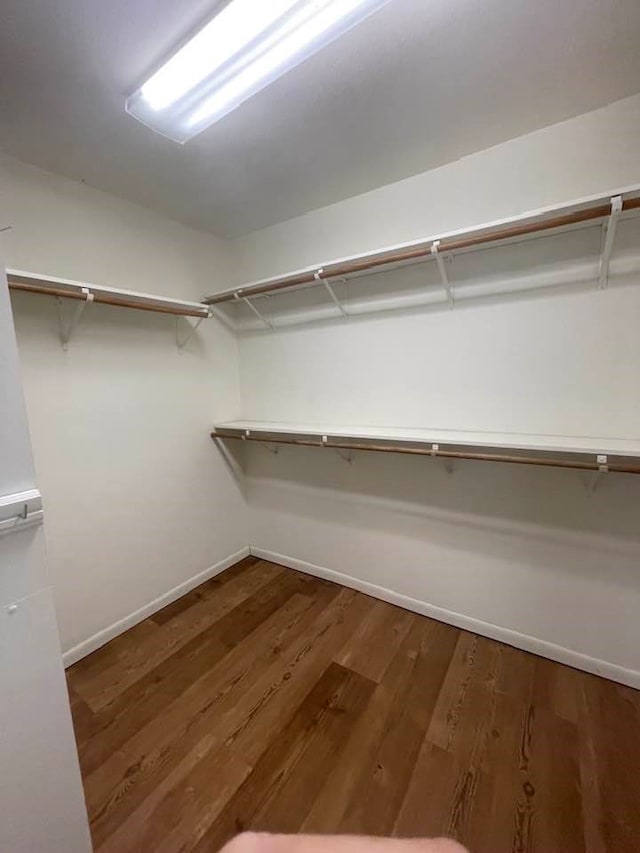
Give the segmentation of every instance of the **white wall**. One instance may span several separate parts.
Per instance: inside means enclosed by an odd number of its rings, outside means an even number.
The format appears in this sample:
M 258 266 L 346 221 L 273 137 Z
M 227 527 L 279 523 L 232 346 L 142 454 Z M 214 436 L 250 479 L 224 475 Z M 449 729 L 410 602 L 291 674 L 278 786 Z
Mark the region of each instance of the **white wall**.
M 175 350 L 171 318 L 92 305 L 67 353 L 59 345 L 55 304 L 43 297 L 13 296 L 39 486 L 44 493 L 50 566 L 65 649 L 74 648 L 250 543 L 275 555 L 341 572 L 354 583 L 380 585 L 444 616 L 529 646 L 546 640 L 546 653 L 586 655 L 582 663 L 638 683 L 640 534 L 636 511 L 640 488 L 636 478 L 612 475 L 591 495 L 577 473 L 467 463 L 450 477 L 432 461 L 358 455 L 352 465 L 314 450 L 283 450 L 276 458 L 255 447 L 247 455 L 249 519 L 244 512 L 243 485 L 208 440 L 209 424 L 241 415 L 246 418 L 570 433 L 638 438 L 638 290 L 630 272 L 635 266 L 632 226 L 617 244 L 632 260 L 605 293 L 595 293 L 591 282 L 529 297 L 472 300 L 450 312 L 435 308 L 240 337 L 239 344 L 241 405 L 238 381 L 238 343 L 216 320 L 204 325 L 184 355 Z M 640 182 L 635 143 L 640 129 L 640 98 L 633 98 L 413 178 L 249 236 L 233 246 L 243 281 L 509 215 Z M 0 240 L 0 251 L 8 265 L 110 285 L 194 298 L 228 285 L 237 273 L 227 245 L 106 195 L 9 160 L 0 160 L 0 225 L 14 225 Z M 548 257 L 541 248 L 537 274 L 561 260 L 568 270 L 595 270 L 599 235 L 563 239 Z M 517 266 L 530 275 L 531 260 L 516 256 L 478 268 L 455 262 L 456 276 L 472 288 Z
M 597 110 L 493 147 L 444 166 L 312 212 L 289 221 L 261 230 L 236 241 L 240 281 L 254 280 L 342 257 L 454 230 L 469 228 L 494 220 L 600 193 L 640 181 L 640 163 L 636 146 L 640 133 L 640 94 Z
M 579 473 L 461 462 L 451 478 L 436 462 L 360 453 L 349 466 L 329 451 L 284 448 L 276 457 L 255 446 L 246 455 L 252 545 L 269 553 L 342 573 L 358 584 L 374 584 L 414 600 L 414 605 L 455 622 L 640 685 L 640 527 L 638 520 L 640 477 L 610 476 L 591 494 Z M 442 308 L 310 324 L 272 332 L 251 332 L 240 339 L 240 356 L 244 419 L 430 427 L 640 438 L 638 321 L 640 317 L 639 228 L 627 223 L 616 247 L 617 270 L 607 291 L 594 290 L 601 233 L 594 229 L 522 248 L 473 255 L 453 263 L 454 278 L 472 288 L 504 276 L 554 277 L 558 263 L 581 274 L 559 276 L 565 286 L 524 296 L 472 300 L 449 311 Z M 236 244 L 245 281 L 351 254 L 506 217 L 640 182 L 637 140 L 640 129 L 640 96 L 504 144 L 444 167 L 253 234 Z M 389 277 L 388 287 L 410 287 L 398 272 Z M 274 317 L 287 297 L 269 300 Z M 425 283 L 428 288 L 432 273 L 424 266 Z
M 236 340 L 216 319 L 203 323 L 184 353 L 177 352 L 172 316 L 90 305 L 66 353 L 60 346 L 55 300 L 40 296 L 13 294 L 13 306 L 38 483 L 44 499 L 48 560 L 64 650 L 72 649 L 246 546 L 247 540 L 243 497 L 239 484 L 209 440 L 208 431 L 213 420 L 237 416 L 239 408 Z M 193 299 L 228 284 L 232 269 L 226 244 L 162 218 L 146 210 L 73 182 L 4 158 L 0 162 L 0 225 L 13 225 L 0 239 L 0 252 L 7 266 L 95 283 Z

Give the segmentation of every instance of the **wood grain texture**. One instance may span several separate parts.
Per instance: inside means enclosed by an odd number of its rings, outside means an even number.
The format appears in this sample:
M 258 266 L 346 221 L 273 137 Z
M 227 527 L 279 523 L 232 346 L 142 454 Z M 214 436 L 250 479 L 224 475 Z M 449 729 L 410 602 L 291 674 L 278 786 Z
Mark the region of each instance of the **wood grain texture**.
M 95 849 L 101 853 L 215 851 L 240 829 L 415 835 L 445 834 L 458 839 L 474 853 L 554 853 L 636 853 L 640 845 L 640 693 L 406 611 L 346 588 L 250 557 L 139 624 L 67 671 L 69 692 Z

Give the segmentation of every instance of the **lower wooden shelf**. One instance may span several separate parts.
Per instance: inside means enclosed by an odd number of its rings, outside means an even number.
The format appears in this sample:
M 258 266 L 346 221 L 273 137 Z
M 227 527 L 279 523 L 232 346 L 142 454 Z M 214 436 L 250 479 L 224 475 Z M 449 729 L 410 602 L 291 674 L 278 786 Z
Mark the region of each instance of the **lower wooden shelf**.
M 463 459 L 577 469 L 590 471 L 640 474 L 640 441 L 610 438 L 591 438 L 500 433 L 369 427 L 344 427 L 249 421 L 233 421 L 217 424 L 210 435 L 217 440 L 231 439 L 276 444 L 334 448 L 343 451 L 389 452 L 427 456 L 448 459 Z

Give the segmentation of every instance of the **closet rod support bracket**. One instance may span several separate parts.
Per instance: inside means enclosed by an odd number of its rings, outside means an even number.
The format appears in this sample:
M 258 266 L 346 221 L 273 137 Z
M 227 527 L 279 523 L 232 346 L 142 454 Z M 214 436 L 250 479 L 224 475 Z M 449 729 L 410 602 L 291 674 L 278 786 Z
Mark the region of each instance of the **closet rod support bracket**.
M 444 457 L 443 462 L 444 468 L 447 474 L 451 476 L 454 472 L 454 462 L 452 458 Z M 440 445 L 434 442 L 431 447 L 431 457 L 435 459 L 440 456 Z
M 436 240 L 432 243 L 430 251 L 432 255 L 436 260 L 442 283 L 446 293 L 448 305 L 451 310 L 454 306 L 454 294 L 453 285 L 450 281 L 447 272 L 444 259 L 439 250 L 441 240 Z
M 332 286 L 323 276 L 324 270 L 321 268 L 314 273 L 314 278 L 318 283 L 323 284 L 333 302 L 344 319 L 348 319 L 348 313 L 346 309 L 338 298 Z
M 609 471 L 607 454 L 598 454 L 596 457 L 596 462 L 598 467 L 596 471 L 586 484 L 587 490 L 589 493 L 593 494 L 602 480 L 603 476 Z
M 609 264 L 613 250 L 616 230 L 618 220 L 623 208 L 622 196 L 616 196 L 611 198 L 611 212 L 604 226 L 605 232 L 604 244 L 600 258 L 599 273 L 599 289 L 607 288 L 609 272 Z
M 94 301 L 94 294 L 86 287 L 82 287 L 81 290 L 83 298 L 76 305 L 70 318 L 66 324 L 64 320 L 62 304 L 64 300 L 59 296 L 57 300 L 58 306 L 58 315 L 61 343 L 62 347 L 66 352 L 69 343 L 78 324 L 88 304 Z
M 329 435 L 322 435 L 321 440 L 321 447 L 328 447 L 334 450 L 337 454 L 342 459 L 349 464 L 351 464 L 353 460 L 353 451 L 344 449 L 339 447 L 335 447 L 329 443 Z
M 208 319 L 212 316 L 212 312 L 210 310 L 208 314 L 197 319 L 195 323 L 190 323 L 187 319 L 188 330 L 186 336 L 182 338 L 180 337 L 179 324 L 179 318 L 177 314 L 175 317 L 175 327 L 176 343 L 178 351 L 183 352 L 203 320 Z
M 243 301 L 250 309 L 269 330 L 273 329 L 273 323 L 259 311 L 248 297 L 242 295 L 242 290 L 239 290 L 234 293 L 234 299 L 238 301 Z

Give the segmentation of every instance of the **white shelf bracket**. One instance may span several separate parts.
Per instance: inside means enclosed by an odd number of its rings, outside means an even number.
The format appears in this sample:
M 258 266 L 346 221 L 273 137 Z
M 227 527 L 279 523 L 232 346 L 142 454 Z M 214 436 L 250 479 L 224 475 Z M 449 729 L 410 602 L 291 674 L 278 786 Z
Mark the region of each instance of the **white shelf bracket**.
M 611 212 L 604 226 L 605 234 L 604 245 L 600 259 L 599 272 L 599 289 L 607 288 L 609 271 L 609 264 L 613 249 L 617 223 L 622 210 L 623 205 L 621 196 L 616 196 L 611 198 Z
M 351 464 L 353 456 L 352 451 L 348 450 L 344 450 L 341 448 L 331 448 L 347 463 Z M 321 446 L 328 447 L 328 435 L 322 435 L 321 440 Z
M 40 494 L 36 489 L 24 492 L 0 497 L 0 537 L 41 523 L 43 518 L 42 503 Z
M 77 303 L 69 320 L 65 324 L 62 306 L 64 299 L 58 297 L 58 315 L 61 344 L 64 350 L 66 350 L 74 332 L 83 314 L 87 304 L 94 301 L 94 294 L 86 287 L 82 287 L 81 290 L 84 298 Z
M 207 316 L 203 316 L 197 319 L 195 323 L 191 323 L 185 318 L 188 328 L 186 336 L 182 338 L 180 337 L 179 326 L 179 316 L 175 315 L 175 324 L 176 344 L 179 351 L 183 351 L 193 336 L 204 319 L 207 319 L 211 317 L 211 312 L 209 312 Z
M 265 442 L 261 442 L 262 446 L 271 453 L 275 454 L 273 455 L 278 455 L 279 449 L 277 445 L 278 444 L 273 444 Z
M 273 325 L 255 306 L 247 297 L 241 295 L 241 291 L 237 291 L 234 295 L 234 298 L 239 301 L 244 301 L 246 304 L 268 329 L 273 329 Z
M 265 441 L 261 441 L 260 444 L 267 450 L 275 455 L 278 455 L 279 449 L 278 445 L 276 443 L 272 443 Z M 241 437 L 242 440 L 245 441 L 251 438 L 251 431 L 247 429 Z
M 440 240 L 435 240 L 431 246 L 431 253 L 436 261 L 441 278 L 443 286 L 446 292 L 449 308 L 454 308 L 454 294 L 453 285 L 449 279 L 443 258 L 439 251 Z
M 446 457 L 442 459 L 444 468 L 448 475 L 452 475 L 454 472 L 454 463 L 452 459 Z M 439 444 L 433 443 L 431 449 L 431 455 L 433 459 L 438 458 L 440 448 Z
M 343 318 L 348 319 L 349 314 L 336 295 L 330 283 L 322 277 L 324 271 L 322 268 L 314 273 L 314 277 L 317 282 L 324 285 L 330 297 L 338 309 Z
M 587 489 L 589 493 L 593 493 L 596 489 L 605 474 L 609 472 L 607 455 L 601 454 L 597 454 L 596 459 L 598 469 L 589 480 L 587 484 Z

